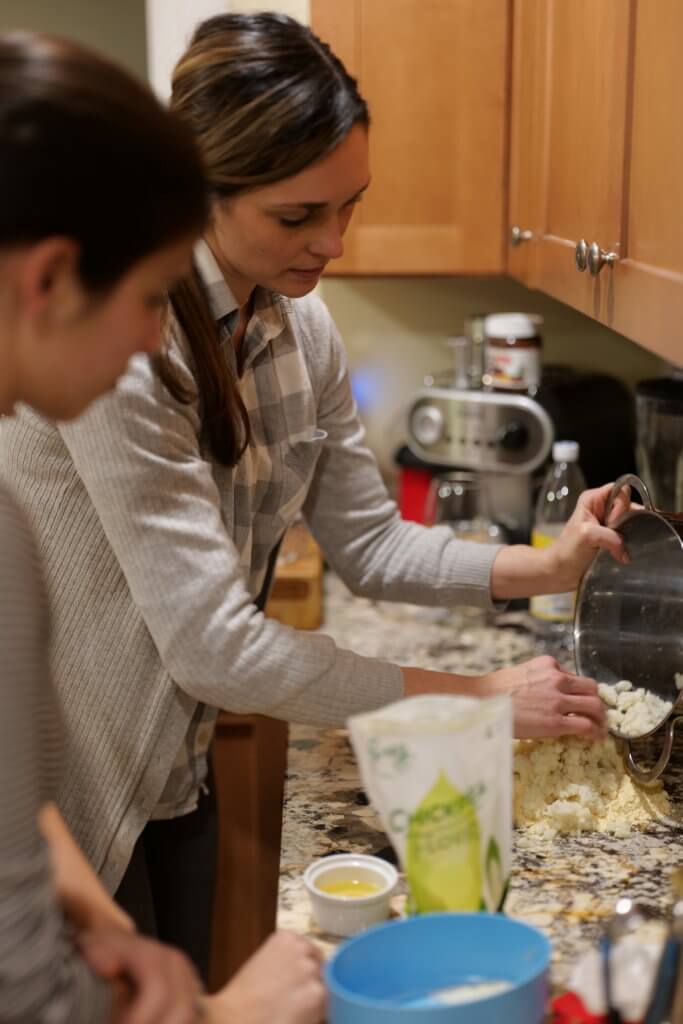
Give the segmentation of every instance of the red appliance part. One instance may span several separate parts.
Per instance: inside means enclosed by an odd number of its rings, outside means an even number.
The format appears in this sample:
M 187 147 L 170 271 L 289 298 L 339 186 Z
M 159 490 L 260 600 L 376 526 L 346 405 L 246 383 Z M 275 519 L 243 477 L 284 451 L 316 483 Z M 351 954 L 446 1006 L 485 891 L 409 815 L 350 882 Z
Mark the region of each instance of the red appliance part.
M 423 469 L 405 466 L 401 466 L 398 476 L 398 502 L 400 514 L 403 519 L 420 523 L 424 523 L 424 517 L 426 501 L 432 477 L 431 473 Z

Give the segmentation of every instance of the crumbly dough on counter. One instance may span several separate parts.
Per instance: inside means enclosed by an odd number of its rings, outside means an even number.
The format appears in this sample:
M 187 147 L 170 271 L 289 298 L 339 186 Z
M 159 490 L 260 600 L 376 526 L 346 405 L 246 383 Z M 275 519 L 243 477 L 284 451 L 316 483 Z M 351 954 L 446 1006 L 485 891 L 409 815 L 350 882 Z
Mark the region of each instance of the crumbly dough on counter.
M 670 808 L 669 799 L 661 786 L 644 788 L 637 786 L 626 772 L 612 736 L 596 743 L 573 737 L 545 740 L 516 740 L 514 751 L 514 817 L 516 826 L 527 828 L 534 835 L 550 839 L 559 833 L 573 833 L 587 831 L 609 832 L 624 837 L 635 827 L 646 827 L 653 819 L 668 815 Z
M 598 683 L 598 694 L 607 706 L 607 716 L 609 727 L 626 737 L 633 738 L 646 735 L 662 724 L 672 710 L 673 703 L 663 699 L 645 688 L 640 687 L 636 688 L 629 680 L 622 680 L 614 684 Z

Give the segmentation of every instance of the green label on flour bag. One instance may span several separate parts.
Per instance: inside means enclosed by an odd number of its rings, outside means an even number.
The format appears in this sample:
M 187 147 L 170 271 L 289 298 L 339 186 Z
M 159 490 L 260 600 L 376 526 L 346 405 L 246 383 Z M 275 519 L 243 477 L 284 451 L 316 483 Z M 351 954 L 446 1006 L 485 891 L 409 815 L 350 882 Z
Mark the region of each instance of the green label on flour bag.
M 505 876 L 499 846 L 492 836 L 489 841 L 486 858 L 486 877 L 491 904 L 491 909 L 500 910 L 506 893 L 508 880 Z
M 433 787 L 411 816 L 406 843 L 406 873 L 410 889 L 412 909 L 419 912 L 450 910 L 479 910 L 482 900 L 481 841 L 479 824 L 475 808 L 469 798 L 453 786 L 442 772 Z

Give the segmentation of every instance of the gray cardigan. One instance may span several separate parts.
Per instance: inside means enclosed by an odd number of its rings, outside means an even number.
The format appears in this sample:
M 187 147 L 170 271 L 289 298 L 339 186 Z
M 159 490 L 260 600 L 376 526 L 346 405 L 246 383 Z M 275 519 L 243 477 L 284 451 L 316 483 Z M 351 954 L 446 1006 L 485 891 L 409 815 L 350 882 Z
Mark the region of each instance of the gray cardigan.
M 61 714 L 52 688 L 47 654 L 49 625 L 46 594 L 37 549 L 28 523 L 4 484 L 0 482 L 0 1021 L 6 1024 L 92 1024 L 108 1020 L 111 1000 L 108 985 L 96 977 L 75 948 L 71 927 L 64 916 L 55 890 L 50 852 L 37 823 L 40 807 L 55 798 L 60 775 L 63 744 Z
M 74 834 L 110 889 L 117 888 L 137 837 L 155 808 L 198 700 L 237 713 L 258 713 L 306 723 L 341 725 L 350 714 L 372 709 L 402 696 L 404 683 L 398 666 L 339 649 L 329 637 L 297 631 L 266 618 L 254 607 L 255 587 L 230 534 L 234 506 L 233 473 L 201 449 L 199 403 L 184 405 L 172 399 L 144 357 L 136 357 L 114 393 L 100 400 L 75 425 L 56 425 L 23 408 L 0 432 L 0 467 L 17 493 L 38 536 L 53 612 L 53 670 L 68 729 L 67 771 L 59 804 Z M 283 344 L 294 340 L 307 368 L 314 430 L 328 432 L 313 469 L 302 513 L 332 566 L 354 592 L 370 597 L 437 605 L 460 603 L 491 605 L 489 579 L 497 548 L 455 541 L 447 528 L 428 529 L 400 519 L 367 447 L 350 390 L 343 347 L 326 308 L 316 297 L 284 302 Z M 175 332 L 171 354 L 188 386 L 194 383 L 192 361 Z

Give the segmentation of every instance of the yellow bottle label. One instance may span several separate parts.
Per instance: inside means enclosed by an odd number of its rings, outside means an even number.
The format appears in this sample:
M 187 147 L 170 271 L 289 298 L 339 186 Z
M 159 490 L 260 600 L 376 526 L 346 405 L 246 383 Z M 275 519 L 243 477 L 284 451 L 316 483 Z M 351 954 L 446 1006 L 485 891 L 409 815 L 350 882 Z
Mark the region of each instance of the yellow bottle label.
M 530 601 L 530 612 L 534 617 L 551 622 L 571 622 L 574 617 L 576 594 L 572 592 L 566 593 L 543 595 L 532 597 Z M 550 531 L 534 528 L 532 532 L 531 543 L 534 548 L 543 549 L 551 545 L 556 539 L 562 528 L 560 523 L 554 533 Z
M 435 784 L 412 815 L 408 829 L 406 851 L 406 871 L 411 897 L 411 909 L 418 912 L 441 911 L 475 911 L 480 909 L 482 902 L 482 876 L 480 827 L 474 804 L 448 780 L 442 771 Z

